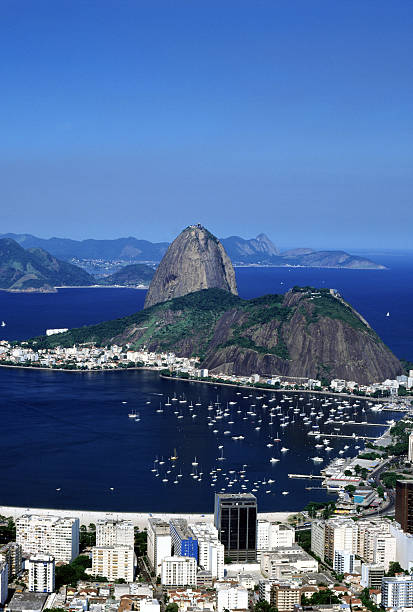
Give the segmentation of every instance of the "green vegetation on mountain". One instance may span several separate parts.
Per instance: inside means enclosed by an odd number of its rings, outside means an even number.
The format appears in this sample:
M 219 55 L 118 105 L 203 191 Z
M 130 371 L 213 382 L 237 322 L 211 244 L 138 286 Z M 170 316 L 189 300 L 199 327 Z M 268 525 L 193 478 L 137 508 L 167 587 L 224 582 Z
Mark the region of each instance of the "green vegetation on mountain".
M 116 272 L 97 281 L 97 284 L 104 285 L 130 286 L 131 287 L 143 284 L 147 284 L 152 280 L 154 273 L 154 269 L 146 264 L 132 264 L 123 267 Z
M 222 289 L 203 290 L 157 304 L 133 315 L 87 327 L 75 329 L 55 336 L 35 338 L 29 341 L 31 346 L 39 348 L 91 343 L 101 346 L 112 344 L 127 345 L 136 349 L 144 347 L 151 351 L 162 352 L 171 351 L 180 356 L 200 356 L 203 366 L 214 372 L 248 375 L 257 372 L 263 375 L 283 374 L 287 376 L 340 378 L 355 380 L 361 384 L 396 376 L 401 370 L 401 364 L 359 315 L 338 296 L 333 295 L 326 289 L 296 288 L 284 295 L 270 295 L 250 300 L 244 300 Z
M 24 249 L 15 241 L 4 237 L 0 242 L 0 288 L 14 291 L 43 290 L 49 291 L 58 286 L 80 286 L 91 285 L 95 283 L 94 278 L 82 269 L 63 261 L 57 259 L 42 249 L 38 248 Z

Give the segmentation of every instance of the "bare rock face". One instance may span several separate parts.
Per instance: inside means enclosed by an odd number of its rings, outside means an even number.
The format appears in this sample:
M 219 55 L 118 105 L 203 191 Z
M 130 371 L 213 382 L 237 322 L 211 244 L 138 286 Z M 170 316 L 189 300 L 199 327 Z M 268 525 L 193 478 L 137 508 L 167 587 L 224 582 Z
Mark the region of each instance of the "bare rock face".
M 144 307 L 147 308 L 156 304 L 162 302 L 204 289 L 219 288 L 237 295 L 237 290 L 234 270 L 231 262 L 219 240 L 201 225 L 190 225 L 171 244 L 158 267 L 149 288 L 146 298 Z

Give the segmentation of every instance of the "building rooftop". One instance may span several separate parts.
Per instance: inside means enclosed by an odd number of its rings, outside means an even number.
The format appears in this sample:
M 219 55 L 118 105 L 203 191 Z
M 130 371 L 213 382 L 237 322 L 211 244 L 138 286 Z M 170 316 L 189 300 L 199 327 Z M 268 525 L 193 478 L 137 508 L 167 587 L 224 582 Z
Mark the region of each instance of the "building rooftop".
M 22 593 L 15 593 L 12 598 L 8 606 L 8 609 L 14 611 L 37 610 L 42 610 L 48 597 L 47 594 L 28 592 Z

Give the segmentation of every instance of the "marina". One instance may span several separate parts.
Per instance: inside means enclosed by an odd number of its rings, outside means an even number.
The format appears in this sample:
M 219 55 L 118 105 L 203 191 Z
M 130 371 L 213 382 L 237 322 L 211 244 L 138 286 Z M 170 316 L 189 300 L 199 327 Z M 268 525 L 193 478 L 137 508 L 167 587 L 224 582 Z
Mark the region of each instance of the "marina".
M 325 501 L 330 493 L 320 489 L 306 490 L 305 479 L 321 480 L 321 472 L 335 457 L 352 458 L 363 446 L 363 439 L 371 439 L 363 421 L 375 423 L 382 431 L 389 427 L 388 421 L 400 419 L 401 413 L 382 414 L 374 411 L 367 401 L 301 392 L 288 393 L 199 384 L 159 378 L 157 372 L 145 371 L 82 373 L 74 379 L 59 372 L 10 369 L 0 369 L 0 391 L 5 401 L 1 410 L 4 426 L 8 432 L 0 454 L 0 461 L 5 468 L 4 503 L 13 506 L 41 506 L 127 512 L 138 509 L 143 512 L 210 512 L 214 492 L 254 492 L 262 511 L 298 510 L 311 501 Z M 353 423 L 357 432 L 350 432 Z M 342 434 L 344 429 L 354 435 Z M 288 474 L 299 475 L 289 479 Z

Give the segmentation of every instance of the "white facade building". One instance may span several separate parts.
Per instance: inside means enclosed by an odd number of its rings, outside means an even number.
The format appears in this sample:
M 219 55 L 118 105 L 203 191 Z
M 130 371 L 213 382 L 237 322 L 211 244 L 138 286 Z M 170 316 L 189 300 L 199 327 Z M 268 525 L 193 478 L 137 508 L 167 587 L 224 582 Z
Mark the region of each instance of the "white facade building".
M 291 547 L 295 541 L 295 529 L 286 525 L 268 521 L 260 518 L 257 523 L 257 560 L 259 560 L 262 551 L 267 551 L 282 547 Z
M 127 582 L 133 582 L 134 578 L 136 562 L 135 558 L 134 547 L 119 545 L 117 546 L 97 546 L 92 548 L 92 566 L 91 571 L 92 575 L 105 577 L 110 581 L 114 581 L 118 579 L 123 579 Z
M 147 532 L 147 553 L 149 561 L 157 576 L 161 574 L 162 561 L 166 557 L 170 557 L 172 547 L 170 529 L 170 524 L 158 518 L 149 518 Z
M 96 546 L 116 546 L 118 545 L 134 547 L 134 528 L 131 521 L 102 520 L 96 522 Z
M 334 571 L 338 574 L 353 573 L 354 569 L 355 555 L 349 552 L 340 550 L 335 550 L 333 567 Z
M 0 605 L 4 605 L 8 595 L 8 565 L 4 562 L 0 562 Z
M 405 608 L 413 608 L 413 576 L 404 576 L 390 577 L 384 577 L 382 580 L 382 606 L 386 608 L 397 610 Z
M 194 523 L 189 525 L 198 541 L 198 565 L 207 571 L 211 573 L 212 578 L 222 579 L 224 576 L 224 545 L 219 542 L 218 535 L 218 531 L 212 524 L 198 523 Z
M 226 609 L 230 611 L 242 609 L 248 609 L 248 590 L 244 588 L 231 586 L 227 584 L 225 585 L 216 585 L 217 589 L 217 612 L 222 612 Z
M 29 573 L 29 591 L 41 593 L 52 593 L 55 588 L 55 561 L 53 556 L 47 555 L 37 555 L 30 558 L 27 565 Z
M 45 554 L 51 555 L 55 558 L 56 562 L 61 561 L 69 563 L 79 554 L 79 518 L 35 515 L 26 514 L 16 519 L 16 540 L 17 544 L 21 545 L 23 552 L 30 555 Z
M 192 557 L 174 556 L 164 557 L 162 562 L 161 573 L 161 584 L 164 586 L 173 586 L 177 587 L 190 586 L 196 586 L 197 564 L 196 559 Z

